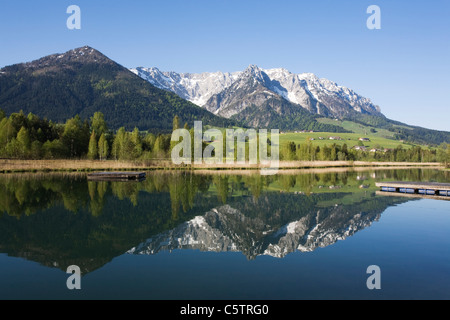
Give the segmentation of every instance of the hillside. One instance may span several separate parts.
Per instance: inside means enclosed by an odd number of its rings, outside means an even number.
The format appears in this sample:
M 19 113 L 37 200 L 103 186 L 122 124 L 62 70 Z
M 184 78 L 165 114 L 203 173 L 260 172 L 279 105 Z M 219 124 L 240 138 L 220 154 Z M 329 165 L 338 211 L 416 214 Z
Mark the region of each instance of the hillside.
M 393 149 L 400 146 L 404 149 L 408 149 L 414 146 L 408 143 L 402 142 L 389 138 L 382 137 L 375 134 L 364 135 L 357 133 L 339 133 L 333 134 L 326 132 L 314 132 L 312 133 L 308 132 L 302 133 L 288 132 L 280 135 L 280 142 L 282 145 L 289 142 L 293 142 L 296 144 L 303 144 L 310 140 L 313 145 L 322 147 L 326 145 L 330 146 L 333 144 L 341 145 L 345 144 L 350 148 L 359 145 L 359 138 L 364 138 L 369 139 L 361 143 L 369 150 L 373 148 L 380 149 L 388 148 Z M 341 138 L 338 140 L 329 138 L 334 137 Z
M 401 142 L 405 141 L 410 143 L 426 145 L 432 145 L 436 146 L 450 141 L 450 132 L 446 131 L 442 131 L 413 126 L 379 116 L 358 115 L 354 115 L 341 119 L 319 118 L 318 121 L 323 124 L 332 124 L 341 128 L 349 132 L 357 133 L 361 135 L 367 135 L 395 140 Z
M 34 61 L 0 68 L 0 109 L 5 111 L 7 115 L 22 110 L 26 114 L 31 113 L 58 123 L 62 123 L 78 114 L 83 119 L 87 119 L 100 110 L 111 129 L 117 129 L 124 125 L 128 131 L 136 127 L 143 131 L 170 133 L 172 129 L 172 122 L 175 115 L 179 115 L 181 125 L 187 122 L 191 125 L 194 120 L 202 120 L 204 124 L 219 127 L 242 126 L 258 128 L 271 128 L 289 131 L 311 130 L 319 132 L 363 134 L 362 130 L 383 133 L 384 138 L 427 145 L 437 145 L 450 141 L 450 132 L 433 130 L 412 126 L 386 118 L 381 112 L 379 107 L 350 89 L 311 74 L 294 74 L 284 69 L 263 69 L 252 65 L 242 72 L 226 73 L 180 74 L 173 72 L 162 72 L 155 68 L 140 68 L 128 70 L 91 47 L 86 46 L 60 54 L 53 54 Z
M 292 104 L 295 108 L 308 111 L 313 114 L 324 116 L 341 118 L 353 112 L 357 112 L 362 114 L 381 115 L 380 108 L 372 103 L 368 98 L 363 97 L 350 89 L 339 85 L 327 79 L 320 78 L 311 73 L 294 74 L 283 68 L 269 69 L 263 69 L 255 65 L 251 65 L 243 71 L 228 73 L 221 72 L 194 74 L 161 71 L 157 68 L 136 68 L 131 71 L 160 88 L 172 91 L 184 98 L 224 117 L 230 117 L 242 111 L 251 106 L 260 106 L 266 101 L 274 96 L 279 97 Z
M 156 68 L 140 68 L 131 69 L 132 72 L 159 88 L 176 93 L 181 97 L 192 102 L 217 115 L 238 121 L 245 126 L 256 128 L 271 128 L 283 130 L 296 129 L 303 129 L 332 132 L 347 132 L 346 130 L 332 124 L 324 124 L 317 121 L 317 115 L 312 114 L 309 110 L 299 105 L 297 100 L 293 102 L 286 99 L 276 92 L 281 92 L 276 83 L 269 79 L 265 71 L 255 66 L 249 66 L 244 72 L 224 73 L 220 72 L 195 74 L 168 72 L 163 72 Z M 309 103 L 317 104 L 317 100 L 303 97 Z M 297 92 L 298 97 L 302 94 Z
M 325 132 L 352 132 L 361 134 L 360 126 L 373 133 L 373 129 L 384 133 L 385 138 L 400 140 L 427 145 L 437 145 L 450 141 L 450 132 L 441 131 L 412 126 L 386 118 L 381 112 L 380 107 L 372 103 L 370 99 L 360 95 L 351 89 L 340 85 L 311 73 L 294 74 L 283 68 L 264 69 L 251 64 L 246 70 L 231 73 L 220 72 L 192 74 L 160 71 L 157 67 L 131 69 L 132 72 L 161 89 L 176 93 L 181 97 L 225 118 L 235 119 L 251 127 L 277 128 L 286 131 L 311 130 Z
M 225 127 L 235 124 L 233 121 L 218 117 L 171 92 L 157 88 L 107 57 L 95 49 L 86 46 L 60 54 L 55 54 L 30 62 L 5 67 L 0 70 L 0 108 L 9 114 L 23 110 L 25 114 L 32 113 L 55 122 L 64 122 L 77 114 L 82 118 L 87 119 L 98 111 L 102 112 L 110 128 L 115 129 L 123 126 L 132 130 L 135 126 L 143 130 L 168 132 L 172 130 L 172 121 L 175 114 L 180 117 L 182 123 L 187 122 L 191 123 L 195 120 L 203 120 L 205 124 L 215 125 Z
M 263 69 L 255 65 L 251 65 L 243 71 L 228 73 L 221 72 L 194 74 L 161 71 L 157 68 L 136 68 L 131 71 L 158 87 L 175 93 L 217 115 L 227 118 L 236 119 L 251 127 L 270 128 L 277 128 L 281 130 L 309 130 L 333 132 L 347 132 L 345 130 L 332 124 L 324 124 L 317 122 L 316 118 L 325 116 L 341 118 L 356 113 L 375 115 L 381 115 L 379 107 L 373 104 L 370 100 L 359 95 L 352 90 L 338 85 L 326 79 L 320 79 L 311 73 L 295 74 L 283 69 Z

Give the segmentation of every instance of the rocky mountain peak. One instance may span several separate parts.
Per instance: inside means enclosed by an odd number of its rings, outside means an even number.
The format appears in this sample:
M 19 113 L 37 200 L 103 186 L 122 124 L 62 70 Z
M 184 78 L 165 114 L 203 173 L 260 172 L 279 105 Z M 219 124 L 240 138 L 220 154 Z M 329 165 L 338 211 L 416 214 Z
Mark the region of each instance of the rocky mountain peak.
M 229 73 L 217 72 L 213 73 L 187 74 L 172 72 L 163 72 L 155 73 L 154 69 L 131 69 L 137 74 L 158 87 L 175 92 L 184 98 L 216 114 L 227 118 L 237 116 L 245 121 L 247 116 L 265 117 L 266 111 L 257 112 L 254 108 L 271 106 L 280 117 L 286 117 L 282 113 L 289 109 L 291 114 L 296 113 L 294 109 L 301 110 L 327 117 L 342 118 L 349 114 L 355 113 L 381 115 L 379 107 L 375 105 L 367 98 L 363 97 L 352 90 L 327 79 L 320 78 L 312 73 L 305 73 L 295 74 L 284 68 L 263 69 L 251 63 L 244 71 Z M 273 99 L 285 99 L 284 108 L 272 104 Z M 253 124 L 261 125 L 271 123 L 270 118 L 262 121 L 252 119 Z M 246 115 L 238 116 L 250 106 L 253 110 Z
M 255 65 L 249 65 L 244 71 L 241 77 L 244 79 L 249 78 L 251 78 L 259 82 L 264 85 L 268 85 L 271 81 L 267 74 L 264 71 L 264 70 Z
M 10 71 L 14 72 L 18 70 L 38 71 L 40 75 L 47 72 L 56 72 L 61 69 L 72 68 L 73 64 L 87 64 L 92 63 L 101 64 L 116 65 L 116 63 L 95 49 L 89 46 L 84 46 L 79 48 L 73 49 L 63 53 L 49 55 L 39 59 L 29 62 L 8 66 L 2 69 L 3 73 L 7 74 Z
M 227 252 L 241 252 L 249 259 L 254 259 L 258 256 L 265 255 L 280 258 L 284 257 L 288 254 L 296 251 L 311 252 L 321 247 L 325 247 L 351 236 L 357 232 L 371 225 L 373 221 L 379 219 L 380 213 L 359 214 L 350 214 L 342 208 L 337 207 L 333 208 L 314 210 L 294 221 L 288 221 L 283 225 L 271 224 L 258 218 L 249 217 L 239 210 L 228 205 L 224 205 L 213 209 L 202 216 L 198 216 L 181 224 L 175 228 L 157 235 L 130 249 L 128 254 L 142 254 L 153 255 L 165 250 L 186 249 L 194 249 L 204 251 Z

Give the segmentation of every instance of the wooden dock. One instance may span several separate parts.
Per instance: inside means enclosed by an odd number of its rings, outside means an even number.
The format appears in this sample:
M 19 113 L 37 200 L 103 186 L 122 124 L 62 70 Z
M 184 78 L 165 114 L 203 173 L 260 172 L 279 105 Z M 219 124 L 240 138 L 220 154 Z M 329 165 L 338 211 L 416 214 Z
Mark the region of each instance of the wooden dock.
M 424 182 L 414 182 L 395 181 L 391 182 L 377 182 L 376 186 L 381 188 L 381 193 L 387 193 L 407 195 L 416 196 L 414 195 L 422 196 L 426 196 L 434 198 L 438 197 L 441 198 L 450 199 L 450 183 Z
M 396 192 L 395 192 L 376 191 L 376 195 L 385 196 L 397 197 L 414 198 L 429 199 L 450 201 L 450 196 L 429 195 L 417 194 L 411 194 Z
M 146 176 L 146 172 L 96 172 L 94 173 L 89 173 L 88 176 L 88 180 L 95 181 L 140 181 L 144 180 Z

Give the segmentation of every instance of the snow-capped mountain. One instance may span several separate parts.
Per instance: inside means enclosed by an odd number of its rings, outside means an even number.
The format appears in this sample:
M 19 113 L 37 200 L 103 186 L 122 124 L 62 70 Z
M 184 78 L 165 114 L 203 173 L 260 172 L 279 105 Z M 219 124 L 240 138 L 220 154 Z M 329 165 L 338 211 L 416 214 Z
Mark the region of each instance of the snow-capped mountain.
M 198 216 L 181 224 L 176 228 L 157 235 L 149 239 L 128 251 L 129 254 L 156 254 L 161 251 L 179 249 L 194 249 L 203 251 L 224 252 L 242 252 L 249 260 L 261 255 L 266 255 L 281 258 L 294 251 L 310 252 L 320 247 L 325 247 L 344 239 L 369 226 L 380 217 L 380 212 L 350 214 L 344 207 L 323 208 L 313 211 L 299 219 L 278 227 L 256 217 L 249 217 L 229 205 L 225 205 L 213 209 L 202 216 Z
M 339 85 L 327 79 L 319 78 L 311 73 L 294 74 L 285 69 L 280 68 L 274 69 L 263 69 L 251 64 L 245 71 L 229 73 L 220 72 L 195 74 L 170 72 L 163 72 L 156 68 L 139 68 L 130 70 L 156 86 L 176 93 L 180 96 L 218 115 L 228 118 L 238 115 L 249 107 L 256 107 L 269 106 L 278 114 L 283 115 L 284 110 L 279 103 L 272 104 L 267 102 L 282 99 L 294 106 L 287 108 L 291 111 L 300 108 L 319 115 L 341 118 L 352 113 L 360 113 L 376 115 L 381 115 L 380 108 L 372 103 L 370 99 L 363 97 L 350 89 Z M 255 115 L 255 110 L 246 113 Z
M 209 98 L 213 95 L 220 92 L 225 88 L 231 85 L 236 80 L 239 78 L 240 72 L 228 73 L 219 72 L 194 74 L 187 73 L 163 72 L 156 67 L 148 68 L 139 67 L 131 70 L 135 74 L 148 81 L 155 86 L 159 88 L 171 91 L 177 94 L 181 97 L 192 102 L 197 105 L 204 106 Z

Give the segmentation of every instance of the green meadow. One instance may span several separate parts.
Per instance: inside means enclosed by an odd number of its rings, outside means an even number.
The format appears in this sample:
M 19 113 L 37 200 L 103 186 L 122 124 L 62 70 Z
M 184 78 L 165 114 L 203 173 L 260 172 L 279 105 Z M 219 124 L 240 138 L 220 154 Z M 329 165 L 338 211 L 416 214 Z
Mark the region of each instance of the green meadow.
M 331 145 L 335 143 L 338 145 L 346 144 L 350 148 L 359 144 L 359 138 L 367 138 L 371 141 L 362 141 L 363 145 L 369 148 L 386 148 L 393 149 L 401 145 L 405 150 L 417 145 L 394 139 L 394 133 L 388 130 L 375 128 L 350 121 L 337 120 L 326 118 L 321 118 L 317 120 L 322 123 L 337 125 L 353 133 L 306 132 L 283 132 L 280 136 L 280 144 L 284 144 L 291 141 L 297 144 L 304 143 L 311 139 L 312 143 L 321 147 L 325 145 Z M 329 137 L 339 137 L 343 140 L 333 140 Z M 428 146 L 420 146 L 425 148 Z
M 326 145 L 331 146 L 334 142 L 338 145 L 346 144 L 350 148 L 359 144 L 359 138 L 369 138 L 370 141 L 363 141 L 363 145 L 369 148 L 389 148 L 393 149 L 401 145 L 404 149 L 408 149 L 415 145 L 373 135 L 363 135 L 356 133 L 337 133 L 317 132 L 309 133 L 311 132 L 301 133 L 289 132 L 280 134 L 280 144 L 282 145 L 292 141 L 296 144 L 301 144 L 305 143 L 311 139 L 312 143 L 321 147 Z M 333 140 L 329 137 L 338 137 L 342 140 Z

